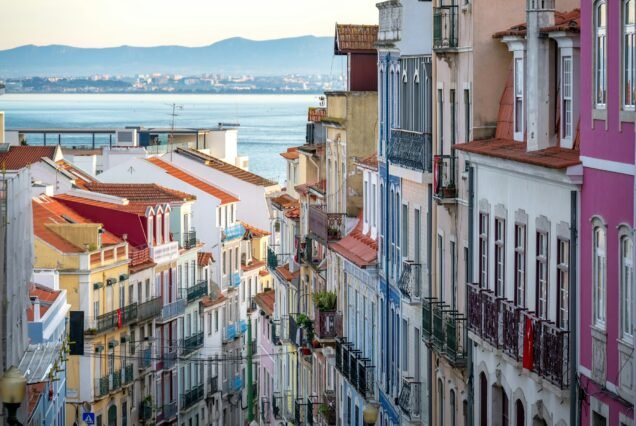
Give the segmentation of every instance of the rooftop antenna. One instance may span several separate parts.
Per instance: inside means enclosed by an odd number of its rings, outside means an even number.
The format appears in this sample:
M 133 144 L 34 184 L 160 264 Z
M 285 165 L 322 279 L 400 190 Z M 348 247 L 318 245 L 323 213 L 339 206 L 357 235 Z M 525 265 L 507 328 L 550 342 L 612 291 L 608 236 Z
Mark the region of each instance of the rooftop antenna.
M 172 154 L 173 152 L 172 145 L 174 141 L 175 118 L 180 115 L 176 112 L 183 110 L 183 105 L 173 103 L 169 105 L 172 107 L 172 111 L 170 114 L 172 118 L 171 121 L 171 128 L 170 139 L 168 144 L 168 148 L 170 152 L 170 160 L 172 163 Z

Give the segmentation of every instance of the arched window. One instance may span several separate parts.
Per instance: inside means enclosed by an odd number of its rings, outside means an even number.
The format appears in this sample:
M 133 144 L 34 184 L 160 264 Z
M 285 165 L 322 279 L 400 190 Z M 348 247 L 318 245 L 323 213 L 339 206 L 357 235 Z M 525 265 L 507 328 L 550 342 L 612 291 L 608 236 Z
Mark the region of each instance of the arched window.
M 625 110 L 635 111 L 636 105 L 636 88 L 633 86 L 636 82 L 636 46 L 635 42 L 636 28 L 636 0 L 624 0 L 623 7 L 623 86 L 623 105 Z
M 479 424 L 481 426 L 489 426 L 488 411 L 488 387 L 487 378 L 483 372 L 479 374 L 480 386 L 480 398 L 479 411 L 480 409 Z
M 606 313 L 606 261 L 606 230 L 604 224 L 598 219 L 594 219 L 593 238 L 593 287 L 594 291 L 593 298 L 594 325 L 602 329 L 605 329 Z
M 450 426 L 456 426 L 456 399 L 455 392 L 452 388 L 449 393 L 450 413 Z
M 444 424 L 444 387 L 443 383 L 441 379 L 438 379 L 438 425 L 443 426 Z
M 633 343 L 632 310 L 632 284 L 634 275 L 633 254 L 633 241 L 630 235 L 630 231 L 625 227 L 621 227 L 619 231 L 620 239 L 620 270 L 621 324 L 621 337 L 625 342 Z
M 516 426 L 525 426 L 525 412 L 523 404 L 521 400 L 517 399 L 515 404 L 516 416 L 516 423 L 515 421 Z
M 607 35 L 606 31 L 607 25 L 607 6 L 605 0 L 601 0 L 596 3 L 594 16 L 595 34 L 595 98 L 596 108 L 601 109 L 605 109 L 606 104 L 607 86 Z

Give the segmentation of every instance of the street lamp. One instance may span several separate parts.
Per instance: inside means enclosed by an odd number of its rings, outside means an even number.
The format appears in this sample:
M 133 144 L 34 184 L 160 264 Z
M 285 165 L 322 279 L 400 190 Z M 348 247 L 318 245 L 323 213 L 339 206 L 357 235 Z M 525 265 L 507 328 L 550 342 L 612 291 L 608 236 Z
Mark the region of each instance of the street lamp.
M 27 380 L 17 367 L 13 366 L 3 374 L 5 375 L 0 380 L 0 397 L 8 412 L 7 425 L 22 426 L 22 425 L 18 420 L 16 414 L 18 409 L 25 397 Z
M 364 425 L 375 425 L 378 417 L 378 407 L 374 404 L 368 404 L 364 407 L 363 412 L 363 421 Z

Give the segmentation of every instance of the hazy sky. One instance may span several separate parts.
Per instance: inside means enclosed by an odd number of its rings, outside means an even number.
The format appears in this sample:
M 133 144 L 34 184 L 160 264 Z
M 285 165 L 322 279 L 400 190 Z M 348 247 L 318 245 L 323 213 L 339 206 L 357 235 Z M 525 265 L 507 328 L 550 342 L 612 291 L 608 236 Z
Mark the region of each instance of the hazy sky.
M 0 50 L 27 44 L 47 45 L 52 44 L 64 44 L 81 47 L 100 47 L 126 45 L 144 46 L 161 45 L 178 45 L 197 46 L 206 45 L 218 40 L 235 36 L 257 39 L 268 39 L 309 34 L 318 35 L 333 35 L 334 22 L 369 24 L 377 23 L 378 15 L 374 0 L 182 0 L 0 0 L 2 7 L 0 15 Z

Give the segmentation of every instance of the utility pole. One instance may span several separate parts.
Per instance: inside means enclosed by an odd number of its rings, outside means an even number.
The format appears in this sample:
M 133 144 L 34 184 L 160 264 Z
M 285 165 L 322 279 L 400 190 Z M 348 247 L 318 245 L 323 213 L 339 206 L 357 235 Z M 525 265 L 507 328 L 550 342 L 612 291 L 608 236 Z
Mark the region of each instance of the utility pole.
M 248 316 L 247 335 L 247 387 L 248 410 L 247 419 L 247 423 L 250 424 L 254 419 L 254 408 L 253 401 L 254 397 L 253 392 L 253 374 L 252 370 L 253 366 L 252 360 L 253 356 L 252 349 L 252 327 L 251 316 Z
M 168 148 L 170 152 L 170 160 L 172 163 L 172 153 L 173 151 L 172 146 L 174 139 L 175 118 L 178 116 L 177 111 L 179 111 L 183 110 L 183 105 L 175 104 L 177 103 L 173 103 L 169 105 L 172 107 L 172 111 L 170 114 L 172 118 L 171 121 L 171 128 L 170 139 L 168 143 Z

